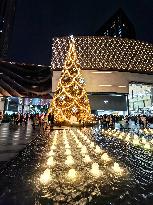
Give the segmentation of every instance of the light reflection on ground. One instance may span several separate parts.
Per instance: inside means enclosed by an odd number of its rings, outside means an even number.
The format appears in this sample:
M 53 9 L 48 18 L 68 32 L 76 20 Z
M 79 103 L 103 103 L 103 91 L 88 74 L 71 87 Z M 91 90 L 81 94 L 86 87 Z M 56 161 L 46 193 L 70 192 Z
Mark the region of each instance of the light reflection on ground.
M 0 204 L 5 204 L 18 205 L 22 201 L 23 205 L 39 204 L 43 205 L 54 204 L 53 201 L 60 202 L 63 204 L 97 204 L 106 205 L 110 204 L 117 205 L 124 205 L 129 204 L 133 205 L 148 204 L 148 205 L 152 204 L 153 198 L 152 190 L 153 163 L 152 153 L 147 151 L 142 146 L 136 146 L 123 140 L 113 136 L 109 137 L 106 136 L 98 129 L 83 128 L 81 131 L 74 128 L 64 130 L 61 128 L 50 133 L 40 135 L 31 142 L 15 160 L 10 161 L 6 167 L 0 175 Z M 115 173 L 115 170 L 118 170 L 119 174 Z M 111 160 L 107 161 L 108 156 Z M 101 147 L 100 152 L 99 151 L 99 146 Z

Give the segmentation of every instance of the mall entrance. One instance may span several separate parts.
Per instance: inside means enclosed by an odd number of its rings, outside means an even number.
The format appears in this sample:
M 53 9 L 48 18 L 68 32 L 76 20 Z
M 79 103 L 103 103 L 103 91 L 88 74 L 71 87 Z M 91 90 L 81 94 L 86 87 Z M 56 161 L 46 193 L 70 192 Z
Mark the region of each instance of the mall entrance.
M 128 99 L 126 94 L 115 94 L 111 93 L 107 94 L 97 93 L 91 93 L 93 94 L 89 94 L 88 96 L 93 114 L 100 115 L 105 115 L 103 114 L 111 115 L 109 114 L 118 115 L 127 115 L 128 113 Z

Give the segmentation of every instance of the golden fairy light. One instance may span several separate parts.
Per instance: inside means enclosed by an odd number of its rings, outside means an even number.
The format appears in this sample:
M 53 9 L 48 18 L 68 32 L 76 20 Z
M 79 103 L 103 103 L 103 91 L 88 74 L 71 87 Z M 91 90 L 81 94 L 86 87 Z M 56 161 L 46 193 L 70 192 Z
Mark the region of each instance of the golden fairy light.
M 51 181 L 52 177 L 50 173 L 50 169 L 48 168 L 41 174 L 40 178 L 40 182 L 45 185 L 49 183 Z
M 83 161 L 84 159 L 84 162 L 88 163 L 92 161 L 89 155 L 85 155 Z
M 37 189 L 42 192 L 42 197 L 46 197 L 56 201 L 57 202 L 62 200 L 63 203 L 66 203 L 67 198 L 60 198 L 67 192 L 70 200 L 73 201 L 74 193 L 75 191 L 77 196 L 83 193 L 84 189 L 89 197 L 94 191 L 94 195 L 99 196 L 99 191 L 102 190 L 102 187 L 107 184 L 113 184 L 113 182 L 119 181 L 128 177 L 129 173 L 127 169 L 120 164 L 119 164 L 112 158 L 108 154 L 92 141 L 92 132 L 90 128 L 84 132 L 76 128 L 68 128 L 67 130 L 63 130 L 53 131 L 50 136 L 49 141 L 49 146 L 47 152 L 43 153 L 44 159 L 39 166 L 39 170 L 35 178 L 34 182 Z M 54 147 L 54 142 L 56 138 L 56 146 Z M 90 143 L 87 143 L 87 139 L 88 139 Z M 69 144 L 69 148 L 65 147 Z
M 92 167 L 90 171 L 93 176 L 97 178 L 101 175 L 101 170 L 99 168 L 99 164 L 95 162 L 95 163 L 92 164 Z
M 111 160 L 111 158 L 107 155 L 109 154 L 105 153 L 101 156 L 101 159 L 105 161 L 106 162 L 112 161 Z
M 53 157 L 52 156 L 48 158 L 47 165 L 50 166 L 54 166 L 55 164 Z
M 97 144 L 96 147 L 95 152 L 97 153 L 101 153 L 101 150 L 99 146 Z
M 68 155 L 65 162 L 66 165 L 70 165 L 74 164 L 74 161 L 72 156 L 70 155 Z
M 67 155 L 71 155 L 71 150 L 70 149 L 66 149 L 65 154 Z
M 65 60 L 64 65 L 61 76 L 58 83 L 57 88 L 54 95 L 49 111 L 50 113 L 50 109 L 54 115 L 55 121 L 60 123 L 63 122 L 72 124 L 75 123 L 86 122 L 90 122 L 92 119 L 91 115 L 91 111 L 89 102 L 85 88 L 85 82 L 83 77 L 82 76 L 79 62 L 77 56 L 75 48 L 75 44 L 74 39 L 71 39 L 70 44 L 69 50 L 67 56 Z
M 134 145 L 139 145 L 139 139 L 138 138 L 134 138 L 132 142 L 133 142 Z
M 56 148 L 57 147 L 53 144 L 51 147 L 51 150 L 55 150 Z
M 145 149 L 149 149 L 150 151 L 151 147 L 149 143 L 148 144 L 147 142 L 144 146 Z
M 77 173 L 75 169 L 70 169 L 68 172 L 68 178 L 72 180 L 75 180 L 77 176 Z
M 122 169 L 119 165 L 119 164 L 115 162 L 112 168 L 113 169 L 115 173 L 120 174 L 121 174 L 123 170 Z
M 153 72 L 153 45 L 151 44 L 130 39 L 99 36 L 80 36 L 78 37 L 74 37 L 78 58 L 83 69 L 93 70 L 110 71 L 114 70 L 117 71 L 121 71 L 130 72 L 130 71 L 147 73 Z M 54 38 L 53 41 L 52 52 L 52 70 L 61 70 L 63 66 L 66 55 L 69 45 L 69 37 L 62 37 L 60 38 Z
M 113 129 L 115 130 L 107 129 L 109 130 L 102 130 L 102 132 L 105 136 L 110 137 L 114 137 L 124 141 L 128 143 L 130 143 L 134 145 L 134 146 L 138 146 L 144 149 L 149 151 L 153 151 L 153 139 L 146 139 L 145 137 L 141 137 L 136 134 L 133 135 L 132 133 L 127 133 L 117 130 Z M 140 130 L 140 133 L 144 133 L 143 132 L 147 134 L 151 134 L 153 131 L 150 129 L 143 129 L 145 130 Z
M 47 154 L 50 156 L 54 156 L 55 154 L 53 150 L 52 150 Z

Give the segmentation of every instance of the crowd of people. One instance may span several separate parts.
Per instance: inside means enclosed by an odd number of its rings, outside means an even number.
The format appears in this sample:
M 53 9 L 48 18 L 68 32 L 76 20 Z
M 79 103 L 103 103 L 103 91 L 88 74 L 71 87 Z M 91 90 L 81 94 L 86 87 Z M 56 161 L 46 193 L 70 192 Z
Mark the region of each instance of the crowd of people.
M 29 123 L 31 123 L 32 126 L 35 130 L 36 126 L 43 127 L 45 130 L 49 124 L 50 127 L 51 126 L 54 124 L 54 114 L 53 116 L 50 112 L 49 114 L 44 113 L 40 114 L 38 113 L 34 114 L 26 113 L 25 114 L 19 113 L 13 113 L 12 115 L 8 115 L 6 114 L 3 116 L 4 122 L 10 122 L 15 125 L 25 126 Z
M 115 128 L 115 124 L 118 123 L 120 126 L 120 128 L 128 128 L 130 123 L 132 122 L 136 125 L 139 125 L 139 127 L 144 128 L 149 127 L 151 123 L 152 125 L 153 123 L 153 116 L 139 115 L 125 115 L 127 116 L 119 115 L 109 115 L 103 114 L 105 115 L 96 116 L 96 120 L 101 124 L 102 128 Z M 30 122 L 33 127 L 35 130 L 36 126 L 43 127 L 44 130 L 48 129 L 46 128 L 48 127 L 52 127 L 54 124 L 54 115 L 51 113 L 48 114 L 44 113 L 40 114 L 38 113 L 34 114 L 26 113 L 25 114 L 19 113 L 13 113 L 13 114 L 9 116 L 9 121 L 16 125 L 26 126 Z M 5 117 L 6 118 L 7 114 Z
M 103 115 L 102 117 L 102 115 L 98 117 L 98 119 L 104 129 L 109 127 L 111 128 L 115 127 L 115 123 L 119 123 L 121 128 L 127 128 L 129 127 L 129 123 L 132 121 L 133 121 L 135 125 L 139 125 L 139 127 L 144 128 L 149 127 L 153 122 L 153 116 L 139 115 L 125 115 L 127 116 L 119 115 Z

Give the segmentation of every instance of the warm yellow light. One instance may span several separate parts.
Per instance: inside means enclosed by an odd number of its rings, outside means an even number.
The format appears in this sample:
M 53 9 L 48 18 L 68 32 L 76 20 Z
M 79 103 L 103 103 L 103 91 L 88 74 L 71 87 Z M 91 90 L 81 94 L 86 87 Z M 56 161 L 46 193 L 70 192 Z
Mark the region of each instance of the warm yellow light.
M 144 132 L 147 134 L 149 134 L 149 131 L 147 130 Z
M 101 156 L 103 153 L 103 151 L 100 146 L 96 145 L 93 140 L 94 148 L 90 149 L 90 144 L 86 145 L 86 141 L 83 141 L 83 136 L 77 132 L 77 128 L 71 128 L 66 130 L 65 134 L 68 142 L 69 142 L 71 149 L 65 149 L 65 146 L 63 138 L 63 130 L 59 130 L 57 144 L 57 148 L 54 156 L 47 157 L 45 151 L 42 153 L 45 154 L 41 163 L 40 168 L 42 167 L 43 171 L 35 173 L 33 178 L 37 189 L 38 190 L 42 191 L 42 196 L 48 197 L 53 200 L 56 198 L 58 203 L 68 203 L 67 198 L 63 197 L 61 202 L 61 196 L 58 201 L 59 195 L 63 194 L 65 189 L 68 189 L 69 193 L 68 193 L 70 201 L 74 202 L 73 199 L 75 200 L 73 196 L 74 190 L 81 190 L 84 183 L 87 189 L 84 191 L 91 193 L 92 188 L 96 186 L 96 190 L 103 190 L 102 188 L 107 184 L 111 184 L 115 180 L 120 181 L 120 176 L 121 178 L 124 174 L 126 178 L 128 173 L 123 166 L 123 172 L 120 171 L 117 166 L 113 166 L 114 162 L 113 157 L 111 160 L 106 153 L 102 156 L 108 157 L 109 164 L 101 160 Z M 87 138 L 92 140 L 92 128 L 88 128 L 87 130 L 82 129 L 82 133 L 84 133 L 87 137 Z M 82 144 L 82 149 L 78 148 L 74 140 L 74 139 L 78 139 Z M 101 154 L 97 154 L 95 150 L 101 151 Z M 62 185 L 58 191 L 57 188 L 62 182 Z M 49 145 L 51 144 L 53 137 L 48 140 L 50 140 Z M 101 193 L 99 192 L 94 192 L 96 193 L 95 197 Z M 78 197 L 82 197 L 81 196 L 83 192 L 79 193 Z M 83 149 L 85 152 L 81 153 Z M 71 153 L 71 151 L 72 155 L 66 155 Z M 54 130 L 52 133 L 54 136 Z M 55 162 L 55 166 L 53 166 Z M 114 168 L 116 171 L 115 173 Z
M 51 150 L 55 150 L 56 148 L 55 144 L 51 146 Z
M 72 181 L 75 180 L 76 180 L 77 176 L 77 171 L 74 169 L 70 169 L 68 172 L 68 178 L 72 180 Z
M 94 71 L 91 73 L 100 74 L 109 74 L 113 72 L 109 71 Z
M 78 139 L 75 139 L 76 144 L 79 144 L 80 143 Z
M 113 85 L 98 85 L 101 87 L 111 87 Z
M 96 147 L 95 152 L 97 153 L 101 153 L 101 150 L 99 146 L 97 144 Z
M 53 139 L 53 144 L 51 145 L 56 145 L 57 143 L 57 133 L 56 131 Z
M 104 153 L 101 157 L 102 161 L 103 160 L 107 162 L 112 160 L 111 159 L 108 155 L 107 153 Z
M 133 71 L 138 72 L 153 72 L 153 60 L 152 62 L 153 45 L 146 43 L 129 39 L 107 37 L 103 36 L 104 37 L 90 36 L 81 36 L 77 37 L 74 37 L 75 44 L 78 52 L 77 53 L 80 63 L 82 67 L 92 71 L 99 70 L 96 72 L 100 72 L 100 70 L 104 70 L 104 72 L 109 71 L 113 68 L 113 70 L 118 71 L 122 71 L 129 72 Z M 62 68 L 64 60 L 66 59 L 66 55 L 68 50 L 68 45 L 71 38 L 69 36 L 62 38 L 55 38 L 53 41 L 52 69 L 58 70 Z
M 123 88 L 121 87 L 128 87 L 124 85 L 121 85 L 117 87 Z
M 134 134 L 134 139 L 138 139 L 138 135 Z
M 85 163 L 87 163 L 91 162 L 91 159 L 89 155 L 85 155 L 83 160 L 84 160 Z
M 67 155 L 71 155 L 71 150 L 70 149 L 66 149 L 65 154 Z
M 126 141 L 130 141 L 130 136 L 128 134 L 125 139 Z
M 145 149 L 150 149 L 151 148 L 149 143 L 146 143 L 144 146 Z
M 145 144 L 148 142 L 146 140 L 143 136 L 142 141 L 142 143 Z
M 48 155 L 50 156 L 54 156 L 55 154 L 53 150 L 51 150 Z
M 57 139 L 53 140 L 53 145 L 56 145 L 57 143 Z
M 50 174 L 50 169 L 47 168 L 43 173 L 44 174 L 41 174 L 40 178 L 40 182 L 45 185 L 46 184 L 48 184 L 52 178 L 52 176 Z
M 66 165 L 70 165 L 74 164 L 74 161 L 72 156 L 70 155 L 68 155 L 66 160 L 65 163 Z
M 82 76 L 80 66 L 78 61 L 77 54 L 75 47 L 75 41 L 71 39 L 70 41 L 69 50 L 65 59 L 62 72 L 55 92 L 54 97 L 51 104 L 51 108 L 49 109 L 49 113 L 51 109 L 53 114 L 54 114 L 54 118 L 56 122 L 57 122 L 68 124 L 78 124 L 78 122 L 91 122 L 92 120 L 91 111 L 88 97 L 85 88 L 85 82 L 83 77 Z
M 52 156 L 48 158 L 47 163 L 48 166 L 54 166 L 55 164 L 55 163 Z
M 86 154 L 87 153 L 87 149 L 85 145 L 83 147 L 82 145 L 81 152 L 82 154 Z
M 70 147 L 68 143 L 66 145 L 65 143 L 65 148 L 68 149 L 70 149 Z
M 78 145 L 79 148 L 83 148 L 81 147 L 83 146 L 81 142 L 79 142 Z
M 68 144 L 67 138 L 66 140 L 64 137 L 64 143 L 65 145 Z
M 123 135 L 121 133 L 118 137 L 119 139 L 123 139 Z
M 139 139 L 135 138 L 133 140 L 133 144 L 135 145 L 139 145 L 140 143 L 139 144 Z
M 88 139 L 87 136 L 83 135 L 82 136 L 83 140 L 87 140 Z
M 98 163 L 94 163 L 93 162 L 92 167 L 90 171 L 93 176 L 97 178 L 98 177 L 101 175 L 101 171 L 99 169 L 99 164 Z
M 90 145 L 91 148 L 95 147 L 94 146 L 94 142 L 91 142 Z
M 91 141 L 88 139 L 85 141 L 89 144 Z
M 119 164 L 115 162 L 112 168 L 113 169 L 115 173 L 121 174 L 123 171 L 124 170 L 120 168 Z

